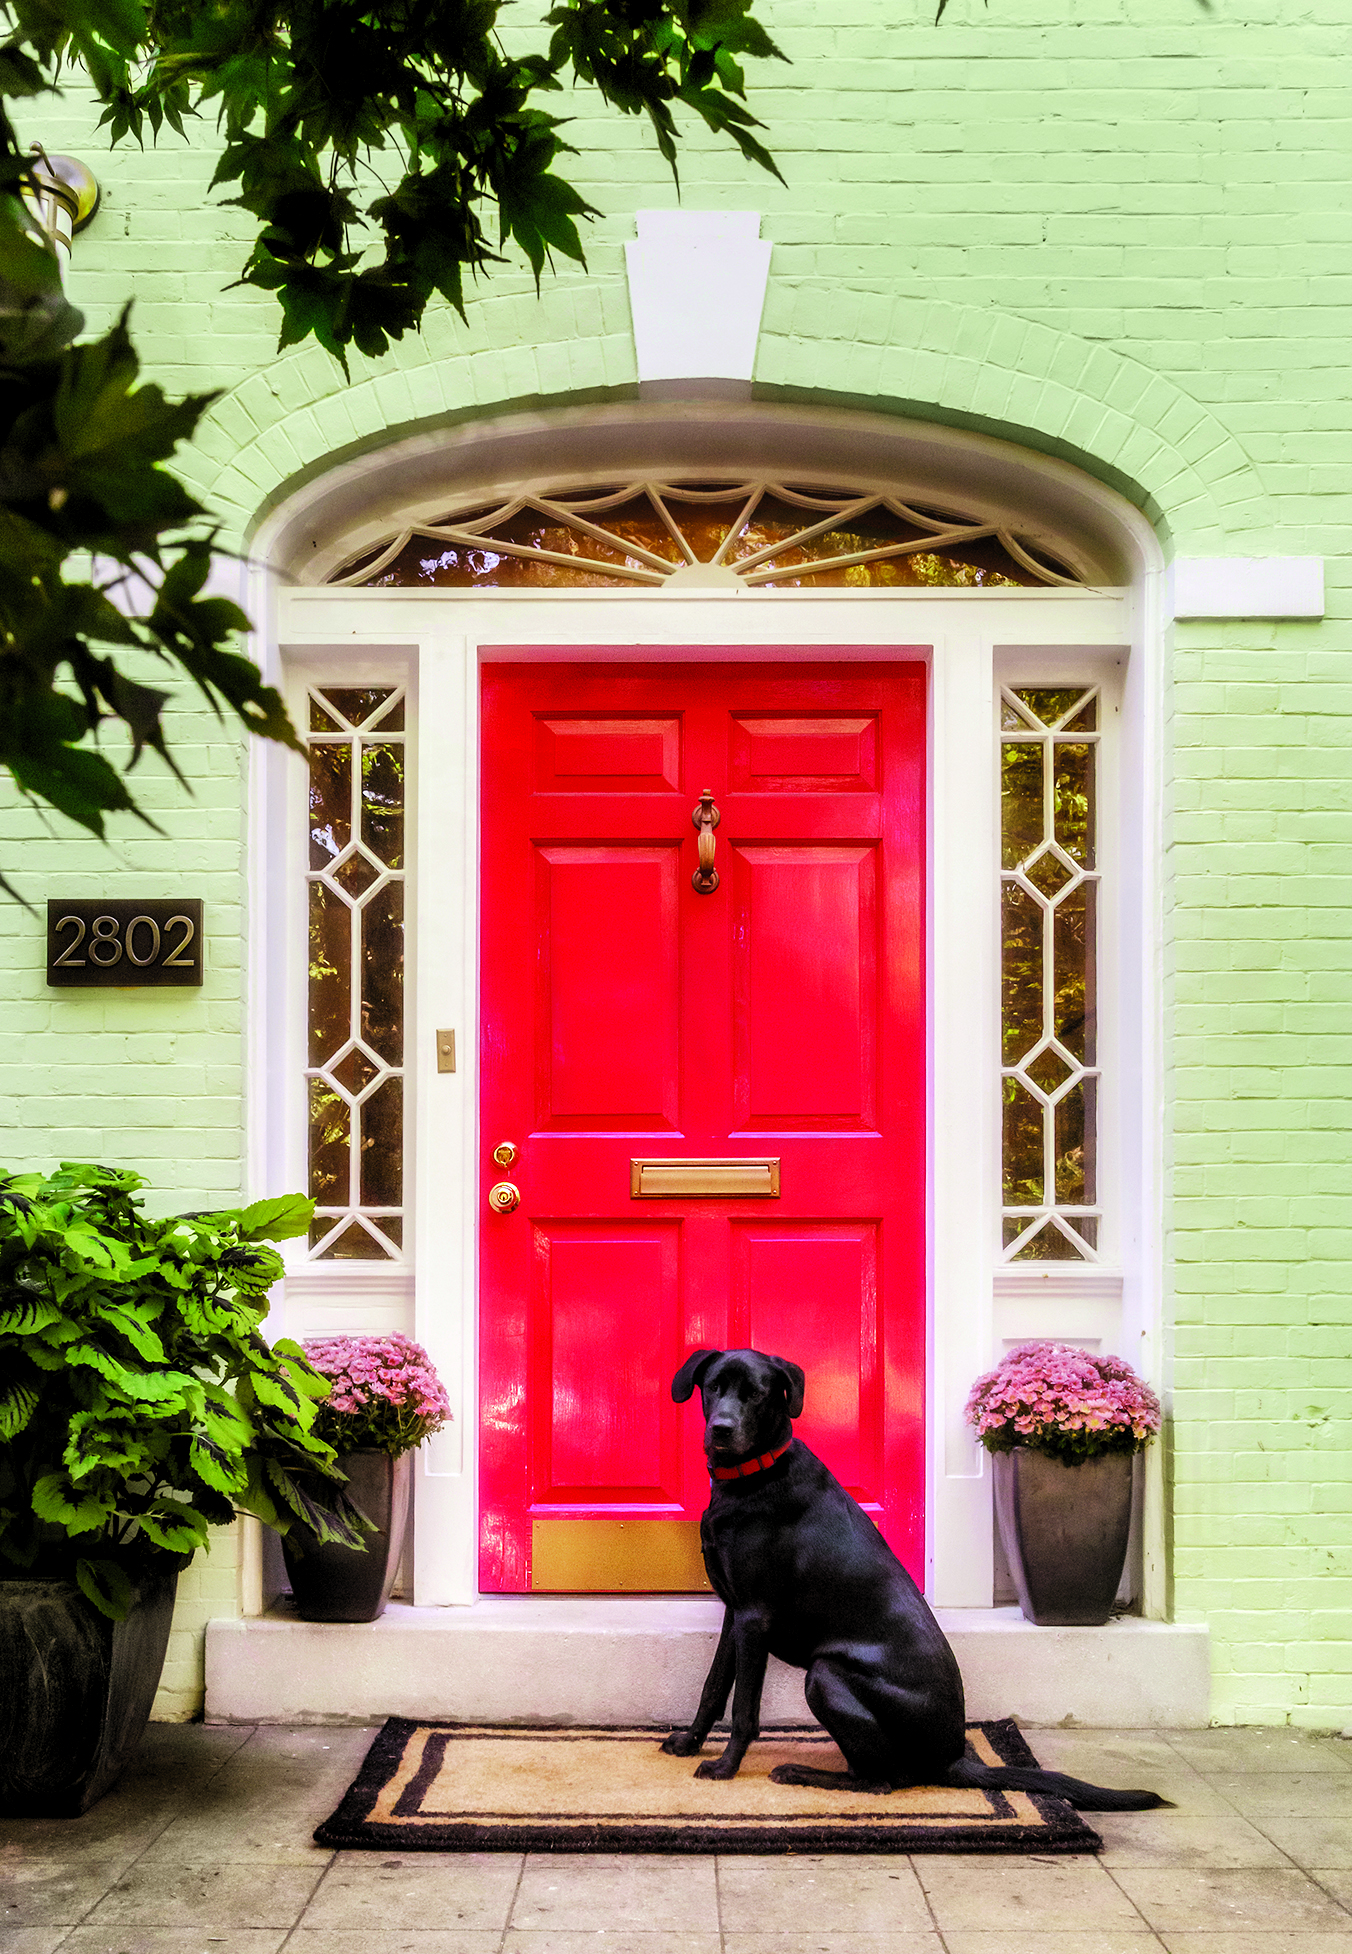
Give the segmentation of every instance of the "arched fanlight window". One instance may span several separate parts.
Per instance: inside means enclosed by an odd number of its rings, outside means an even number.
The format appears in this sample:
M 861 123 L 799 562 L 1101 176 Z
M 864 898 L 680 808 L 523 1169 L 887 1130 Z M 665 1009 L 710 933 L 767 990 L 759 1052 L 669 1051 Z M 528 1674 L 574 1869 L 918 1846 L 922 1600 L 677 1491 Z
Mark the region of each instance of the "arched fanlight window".
M 837 487 L 805 487 L 761 480 L 668 482 L 639 480 L 620 485 L 520 492 L 489 504 L 471 501 L 434 520 L 411 522 L 332 573 L 329 583 L 346 586 L 405 588 L 593 588 L 740 585 L 764 589 L 921 587 L 1004 588 L 1077 586 L 1082 580 L 1038 542 L 999 522 L 907 502 L 892 494 Z

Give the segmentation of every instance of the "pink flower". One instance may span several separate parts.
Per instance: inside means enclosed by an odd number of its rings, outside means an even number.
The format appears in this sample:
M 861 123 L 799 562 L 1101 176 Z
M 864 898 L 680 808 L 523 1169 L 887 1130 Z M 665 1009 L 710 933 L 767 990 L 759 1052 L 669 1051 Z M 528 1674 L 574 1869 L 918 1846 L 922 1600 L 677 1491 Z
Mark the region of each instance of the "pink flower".
M 1160 1427 L 1161 1413 L 1157 1397 L 1124 1360 L 1112 1355 L 1100 1357 L 1063 1344 L 1037 1341 L 1016 1347 L 996 1369 L 977 1379 L 966 1405 L 966 1418 L 990 1450 L 1005 1450 L 1020 1439 L 1066 1458 L 1090 1457 L 1107 1450 L 1137 1450 Z
M 412 1339 L 398 1333 L 387 1336 L 347 1336 L 308 1339 L 303 1346 L 310 1362 L 333 1386 L 329 1397 L 320 1407 L 317 1430 L 340 1450 L 381 1449 L 395 1454 L 412 1448 L 452 1418 L 449 1400 L 427 1352 Z

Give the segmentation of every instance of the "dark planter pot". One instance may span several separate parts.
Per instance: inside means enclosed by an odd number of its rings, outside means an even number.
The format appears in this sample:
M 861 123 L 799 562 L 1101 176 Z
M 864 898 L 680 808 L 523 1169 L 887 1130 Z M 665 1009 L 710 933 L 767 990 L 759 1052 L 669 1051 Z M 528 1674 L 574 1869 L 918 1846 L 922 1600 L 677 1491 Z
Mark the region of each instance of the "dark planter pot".
M 142 1578 L 128 1619 L 116 1624 L 96 1611 L 74 1583 L 56 1579 L 0 1580 L 0 1815 L 7 1817 L 74 1817 L 87 1810 L 120 1776 L 146 1727 L 163 1666 L 172 1619 L 178 1570 Z
M 298 1615 L 308 1621 L 363 1622 L 378 1619 L 386 1606 L 397 1572 L 407 1526 L 412 1474 L 412 1453 L 393 1458 L 381 1451 L 359 1451 L 341 1455 L 338 1461 L 348 1477 L 347 1494 L 379 1530 L 366 1536 L 365 1552 L 332 1543 L 321 1543 L 310 1530 L 297 1522 L 282 1539 L 283 1555 Z
M 1020 1447 L 993 1456 L 996 1511 L 1006 1555 L 1024 1615 L 1038 1625 L 1101 1625 L 1109 1619 L 1125 1562 L 1132 1507 L 1133 1454 L 1113 1453 L 1069 1466 L 1034 1450 Z

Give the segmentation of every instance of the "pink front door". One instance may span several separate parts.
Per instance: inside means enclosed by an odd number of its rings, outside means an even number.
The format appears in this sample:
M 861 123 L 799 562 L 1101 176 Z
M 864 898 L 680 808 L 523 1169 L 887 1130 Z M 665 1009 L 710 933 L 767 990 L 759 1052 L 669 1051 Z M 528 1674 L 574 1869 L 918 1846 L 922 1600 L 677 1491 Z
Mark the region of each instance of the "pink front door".
M 755 1346 L 794 1359 L 809 1379 L 799 1432 L 862 1502 L 918 1578 L 922 1570 L 925 1210 L 924 915 L 925 668 L 918 659 L 884 664 L 488 665 L 483 682 L 481 1585 L 486 1590 L 691 1587 L 701 1583 L 694 1529 L 708 1497 L 697 1409 L 670 1403 L 669 1379 L 692 1346 Z M 699 851 L 692 814 L 707 787 L 718 811 L 712 894 L 691 886 Z M 521 1191 L 514 1212 L 492 1212 L 487 1189 L 506 1178 Z M 502 1141 L 519 1150 L 506 1171 L 491 1159 Z M 683 1171 L 642 1162 L 710 1162 Z

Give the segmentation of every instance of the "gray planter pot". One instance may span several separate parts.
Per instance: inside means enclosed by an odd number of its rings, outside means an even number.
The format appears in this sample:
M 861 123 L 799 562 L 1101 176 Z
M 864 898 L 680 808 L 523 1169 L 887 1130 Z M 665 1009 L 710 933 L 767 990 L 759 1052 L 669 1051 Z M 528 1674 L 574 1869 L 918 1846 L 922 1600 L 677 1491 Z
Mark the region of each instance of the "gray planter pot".
M 1132 1507 L 1133 1454 L 1111 1453 L 1069 1467 L 1037 1451 L 1021 1447 L 993 1455 L 996 1514 L 1008 1562 L 1024 1615 L 1039 1625 L 1101 1625 L 1109 1619 L 1125 1562 Z
M 412 1452 L 393 1458 L 381 1451 L 359 1451 L 339 1455 L 339 1463 L 348 1477 L 347 1494 L 379 1530 L 366 1536 L 366 1551 L 319 1541 L 309 1529 L 297 1523 L 282 1538 L 283 1555 L 298 1615 L 308 1621 L 361 1622 L 375 1620 L 384 1612 L 396 1575 L 407 1529 L 412 1477 Z
M 0 1580 L 0 1815 L 7 1817 L 74 1817 L 86 1811 L 119 1777 L 144 1733 L 162 1671 L 172 1619 L 178 1574 L 177 1564 L 170 1571 L 141 1579 L 128 1618 L 116 1624 L 93 1608 L 74 1583 L 56 1579 Z

